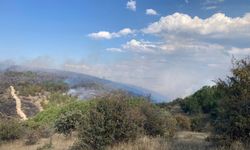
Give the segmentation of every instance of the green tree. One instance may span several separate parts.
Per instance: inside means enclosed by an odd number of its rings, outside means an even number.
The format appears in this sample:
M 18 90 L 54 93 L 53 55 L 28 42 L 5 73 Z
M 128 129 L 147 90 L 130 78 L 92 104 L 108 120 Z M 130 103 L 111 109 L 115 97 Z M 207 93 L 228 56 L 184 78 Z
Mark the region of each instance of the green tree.
M 215 124 L 216 126 L 215 130 L 217 134 L 221 135 L 227 139 L 233 140 L 250 141 L 250 59 L 248 58 L 241 60 L 234 60 L 233 67 L 231 71 L 232 75 L 225 80 L 218 80 L 218 87 L 225 93 L 225 97 L 220 101 Z
M 182 109 L 186 112 L 191 114 L 204 113 L 212 113 L 217 110 L 219 100 L 224 96 L 223 92 L 220 91 L 217 86 L 205 86 L 199 90 L 192 95 L 184 99 L 184 100 L 181 104 Z

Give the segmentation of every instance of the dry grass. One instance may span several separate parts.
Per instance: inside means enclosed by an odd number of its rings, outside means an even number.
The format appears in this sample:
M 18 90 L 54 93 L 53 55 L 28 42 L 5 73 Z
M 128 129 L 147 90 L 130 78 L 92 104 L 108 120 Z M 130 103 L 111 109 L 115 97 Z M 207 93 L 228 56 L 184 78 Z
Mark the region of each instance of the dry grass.
M 167 150 L 168 148 L 167 142 L 164 139 L 160 138 L 150 138 L 145 136 L 145 137 L 140 138 L 133 142 L 125 143 L 118 144 L 112 147 L 108 147 L 107 150 Z
M 183 131 L 179 131 L 181 132 L 177 132 L 174 138 L 179 141 L 194 142 L 203 142 L 207 139 L 205 138 L 208 138 L 210 134 L 208 133 L 203 132 L 199 132 Z
M 222 147 L 220 148 L 213 147 L 211 143 L 207 142 L 206 139 L 209 135 L 208 133 L 191 132 L 185 131 L 183 132 L 178 132 L 175 137 L 171 140 L 167 140 L 162 138 L 158 138 L 142 137 L 133 142 L 123 143 L 118 144 L 111 147 L 108 147 L 107 150 L 247 150 L 243 148 L 242 144 L 238 143 L 235 143 L 229 148 Z
M 142 137 L 133 142 L 123 143 L 115 145 L 112 147 L 108 147 L 107 150 L 207 150 L 211 149 L 215 150 L 211 147 L 210 147 L 209 143 L 202 141 L 204 142 L 196 142 L 190 141 L 188 143 L 186 139 L 186 141 L 178 140 L 167 141 L 167 140 L 162 138 L 158 138 Z
M 145 136 L 138 139 L 132 142 L 123 143 L 117 144 L 113 146 L 107 147 L 106 150 L 249 150 L 245 148 L 244 148 L 243 144 L 239 142 L 236 142 L 232 143 L 231 147 L 224 147 L 218 148 L 212 147 L 211 143 L 210 143 L 205 140 L 206 138 L 209 134 L 205 133 L 191 132 L 178 132 L 175 137 L 171 140 L 169 140 L 162 138 L 158 137 L 154 138 Z M 42 138 L 44 139 L 40 139 L 38 143 L 34 145 L 25 145 L 25 141 L 23 140 L 18 140 L 4 144 L 0 145 L 0 150 L 37 150 L 37 149 L 50 144 L 50 138 Z M 52 146 L 51 150 L 68 150 L 70 146 L 72 146 L 76 138 L 76 137 L 75 133 L 72 137 L 67 138 L 61 135 L 57 134 L 53 135 L 51 140 L 52 142 Z
M 67 138 L 62 135 L 56 134 L 54 135 L 53 135 L 51 139 L 49 138 L 43 138 L 39 140 L 37 144 L 31 145 L 25 145 L 25 141 L 23 140 L 17 140 L 12 142 L 6 143 L 2 143 L 4 144 L 0 145 L 0 150 L 37 150 L 39 148 L 43 147 L 45 145 L 50 143 L 50 139 L 52 142 L 52 149 L 55 150 L 68 150 L 70 146 L 72 146 L 75 140 L 75 136 L 69 137 Z

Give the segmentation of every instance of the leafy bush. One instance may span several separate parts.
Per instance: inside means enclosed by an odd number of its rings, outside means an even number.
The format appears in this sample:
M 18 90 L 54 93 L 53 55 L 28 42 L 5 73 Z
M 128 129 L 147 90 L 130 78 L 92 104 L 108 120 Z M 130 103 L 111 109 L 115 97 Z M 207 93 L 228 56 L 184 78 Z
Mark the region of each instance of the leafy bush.
M 207 123 L 208 122 L 206 117 L 200 116 L 202 115 L 198 115 L 194 117 L 191 119 L 191 128 L 193 131 L 197 131 L 200 132 L 204 131 Z
M 104 98 L 104 100 L 100 100 L 94 108 L 93 107 L 84 119 L 83 119 L 79 128 L 79 132 L 78 143 L 72 149 L 104 149 L 105 146 L 108 145 L 123 141 L 127 141 L 131 139 L 135 139 L 142 132 L 142 128 L 144 119 L 143 115 L 140 113 L 139 109 L 132 109 L 129 105 L 128 101 L 122 100 L 118 100 L 113 97 Z
M 6 141 L 18 139 L 22 136 L 24 132 L 24 128 L 21 123 L 20 123 L 15 120 L 4 120 L 0 122 L 0 141 Z
M 83 113 L 80 111 L 71 111 L 63 113 L 59 116 L 59 117 L 55 122 L 55 128 L 56 132 L 61 133 L 62 133 L 66 136 L 70 135 L 76 128 L 79 124 L 80 122 L 83 118 Z
M 190 130 L 191 128 L 191 122 L 189 118 L 190 117 L 187 117 L 183 115 L 179 115 L 181 114 L 177 115 L 176 114 L 175 118 L 177 122 L 177 128 L 180 130 Z
M 58 107 L 54 106 L 56 107 L 50 107 L 39 113 L 31 119 L 29 120 L 28 121 L 29 126 L 37 127 L 45 125 L 53 125 L 54 122 L 58 116 L 59 116 L 62 109 L 62 107 Z
M 215 122 L 215 132 L 225 138 L 232 140 L 238 140 L 244 142 L 250 142 L 250 125 L 249 127 L 250 121 L 250 80 L 250 58 L 241 60 L 234 62 L 234 66 L 232 70 L 232 76 L 228 77 L 226 81 L 220 80 L 218 81 L 218 85 L 220 89 L 224 92 L 226 96 L 220 101 L 217 114 L 217 118 Z M 230 143 L 232 141 L 227 141 Z
M 172 137 L 174 134 L 176 130 L 176 121 L 174 117 L 173 117 L 167 112 L 156 107 L 153 107 L 152 104 L 147 104 L 143 106 L 142 107 L 142 111 L 146 118 L 145 122 L 144 123 L 144 128 L 147 135 L 154 136 L 160 135 L 161 136 Z

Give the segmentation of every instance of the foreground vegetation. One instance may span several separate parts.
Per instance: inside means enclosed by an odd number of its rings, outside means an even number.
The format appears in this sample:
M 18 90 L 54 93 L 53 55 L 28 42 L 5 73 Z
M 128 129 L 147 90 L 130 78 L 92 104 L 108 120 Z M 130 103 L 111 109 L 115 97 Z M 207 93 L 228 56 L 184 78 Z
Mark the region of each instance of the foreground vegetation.
M 155 149 L 164 150 L 196 150 L 210 149 L 215 150 L 223 149 L 240 150 L 249 149 L 250 131 L 250 65 L 250 59 L 242 59 L 244 60 L 234 61 L 234 66 L 232 69 L 232 75 L 223 80 L 218 80 L 214 86 L 206 86 L 189 96 L 183 99 L 178 99 L 170 103 L 155 104 L 148 99 L 143 97 L 133 96 L 125 92 L 119 91 L 115 91 L 90 100 L 81 101 L 76 98 L 63 93 L 67 86 L 62 85 L 61 82 L 54 82 L 52 87 L 50 83 L 46 89 L 43 85 L 45 81 L 35 84 L 40 88 L 28 88 L 24 91 L 43 89 L 42 91 L 52 91 L 46 96 L 46 101 L 42 101 L 43 110 L 27 120 L 22 122 L 14 117 L 1 117 L 0 124 L 0 144 L 19 139 L 23 139 L 26 145 L 36 145 L 41 138 L 46 138 L 51 139 L 48 143 L 37 149 L 54 149 L 52 140 L 55 135 L 61 134 L 67 139 L 74 139 L 67 148 L 73 150 L 101 150 L 105 149 L 110 150 L 135 150 L 142 149 L 151 150 Z M 28 76 L 34 78 L 35 74 L 29 73 L 19 75 L 26 77 Z M 12 72 L 8 76 L 14 76 Z

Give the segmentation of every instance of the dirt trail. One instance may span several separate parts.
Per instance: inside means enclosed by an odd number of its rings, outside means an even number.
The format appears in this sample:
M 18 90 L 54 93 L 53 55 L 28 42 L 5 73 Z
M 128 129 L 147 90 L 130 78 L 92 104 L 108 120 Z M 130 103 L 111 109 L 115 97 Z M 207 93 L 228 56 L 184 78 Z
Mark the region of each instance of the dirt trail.
M 22 111 L 21 106 L 21 101 L 19 97 L 15 94 L 15 90 L 13 86 L 10 86 L 11 92 L 12 97 L 15 99 L 16 103 L 16 110 L 17 114 L 21 117 L 21 120 L 27 120 L 28 119 L 24 112 Z

